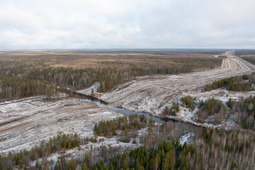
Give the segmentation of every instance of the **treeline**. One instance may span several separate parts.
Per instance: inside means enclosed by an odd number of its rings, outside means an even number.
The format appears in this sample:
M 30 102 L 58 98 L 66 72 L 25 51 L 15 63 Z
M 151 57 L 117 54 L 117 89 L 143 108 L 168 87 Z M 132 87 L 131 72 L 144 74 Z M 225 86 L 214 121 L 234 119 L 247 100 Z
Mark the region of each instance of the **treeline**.
M 192 67 L 176 66 L 170 66 L 167 68 L 158 68 L 150 66 L 148 67 L 144 67 L 144 68 L 142 67 L 132 66 L 130 72 L 131 70 L 131 74 L 135 76 L 153 75 L 156 74 L 175 74 L 191 72 L 192 71 Z
M 93 83 L 97 81 L 101 83 L 100 91 L 106 91 L 110 89 L 114 86 L 123 82 L 129 80 L 133 78 L 132 74 L 129 74 L 124 71 L 118 70 L 115 68 L 93 68 L 77 69 L 60 67 L 58 68 L 53 67 L 45 68 L 40 68 L 32 66 L 25 68 L 22 67 L 12 68 L 8 70 L 4 69 L 1 73 L 2 76 L 11 77 L 21 77 L 26 79 L 35 80 L 39 80 L 43 82 L 49 82 L 54 84 L 57 86 L 66 87 L 70 88 L 74 90 L 90 87 Z
M 105 92 L 110 90 L 118 85 L 134 79 L 138 76 L 150 75 L 157 74 L 176 74 L 181 73 L 190 72 L 194 69 L 202 67 L 208 67 L 211 65 L 215 66 L 219 64 L 220 60 L 211 60 L 209 61 L 201 59 L 198 59 L 194 61 L 190 59 L 171 59 L 169 64 L 163 63 L 155 64 L 155 63 L 149 64 L 143 64 L 125 63 L 121 66 L 113 64 L 104 64 L 103 67 L 72 68 L 68 67 L 52 67 L 46 62 L 40 62 L 39 59 L 36 63 L 34 60 L 30 62 L 28 61 L 12 62 L 14 61 L 4 61 L 0 62 L 0 76 L 5 77 L 12 77 L 34 81 L 37 80 L 43 83 L 48 82 L 46 83 L 65 88 L 69 88 L 73 90 L 77 90 L 87 88 L 91 86 L 94 82 L 100 82 L 99 92 Z M 27 84 L 25 84 L 28 91 L 35 90 Z M 15 95 L 20 98 L 25 96 L 18 93 Z M 37 95 L 37 91 L 35 93 L 31 95 Z M 155 62 L 158 62 L 155 58 Z
M 140 147 L 136 149 L 130 151 L 129 154 L 125 153 L 116 155 L 111 158 L 105 165 L 103 161 L 99 161 L 96 165 L 90 165 L 86 159 L 82 166 L 91 169 L 193 169 L 191 168 L 198 169 L 203 169 L 203 165 L 202 158 L 196 151 L 194 146 L 180 145 L 178 141 L 173 141 L 171 142 L 164 142 L 161 144 L 159 144 L 157 148 L 153 148 L 147 149 L 144 147 Z
M 100 121 L 97 125 L 96 123 L 94 127 L 94 132 L 96 135 L 103 136 L 111 137 L 117 134 L 116 130 L 117 131 L 123 131 L 126 133 L 131 130 L 137 130 L 143 128 L 147 125 L 147 118 L 143 115 L 138 116 L 137 114 L 133 114 L 128 116 L 123 116 L 116 119 L 104 121 Z
M 40 145 L 38 146 L 33 147 L 30 151 L 25 150 L 21 151 L 18 153 L 12 154 L 10 151 L 7 157 L 2 157 L 0 154 L 0 169 L 11 169 L 15 167 L 15 165 L 19 169 L 29 167 L 31 162 L 40 159 L 38 158 L 43 158 L 48 156 L 51 154 L 64 149 L 71 149 L 75 147 L 80 145 L 80 137 L 76 134 L 65 134 L 61 136 L 59 135 L 56 137 L 50 138 L 48 142 L 42 141 Z M 39 165 L 38 161 L 36 164 Z M 42 168 L 37 167 L 40 169 Z
M 90 68 L 78 69 L 61 67 L 55 68 L 56 67 L 43 68 L 31 67 L 26 68 L 22 67 L 12 68 L 9 70 L 4 69 L 1 73 L 2 76 L 21 77 L 28 79 L 35 80 L 45 81 L 53 83 L 58 86 L 71 88 L 76 90 L 90 87 L 94 82 L 101 82 L 100 91 L 102 92 L 107 91 L 111 89 L 117 85 L 133 79 L 137 76 L 149 75 L 156 74 L 174 74 L 188 72 L 192 70 L 186 67 L 182 68 L 175 67 L 165 68 L 145 68 L 134 66 L 130 68 L 116 68 L 112 67 L 94 68 Z
M 250 57 L 242 56 L 242 58 L 253 64 L 255 64 L 255 59 L 252 57 Z
M 24 97 L 28 97 L 38 95 L 44 95 L 48 98 L 49 98 L 53 95 L 56 94 L 57 90 L 56 86 L 51 85 L 47 83 L 43 83 L 37 80 L 33 80 L 25 79 L 14 77 L 0 77 L 0 101 L 17 99 L 20 98 Z
M 183 145 L 183 146 L 179 144 L 178 140 L 174 140 L 171 142 L 164 142 L 155 147 L 148 149 L 143 146 L 135 149 L 131 150 L 127 153 L 118 154 L 113 156 L 107 160 L 102 159 L 93 164 L 93 158 L 87 154 L 84 159 L 85 160 L 80 160 L 72 159 L 69 161 L 65 159 L 60 159 L 57 163 L 53 168 L 56 169 L 67 169 L 74 170 L 78 168 L 86 170 L 89 169 L 127 169 L 156 169 L 154 170 L 161 169 L 204 169 L 203 160 L 202 155 L 198 153 L 193 145 Z
M 242 97 L 240 101 L 238 101 L 232 100 L 230 97 L 229 102 L 228 100 L 227 104 L 231 110 L 232 114 L 234 115 L 234 119 L 237 123 L 241 124 L 242 127 L 246 129 L 251 129 L 255 130 L 255 97 L 251 97 L 244 99 Z
M 30 83 L 37 82 L 38 85 L 41 82 L 48 82 L 54 84 L 55 86 L 59 86 L 65 88 L 70 88 L 74 90 L 82 89 L 90 87 L 94 82 L 100 82 L 100 86 L 99 91 L 102 92 L 108 91 L 117 85 L 128 81 L 133 79 L 137 76 L 141 75 L 154 74 L 158 74 L 161 72 L 158 70 L 146 70 L 139 68 L 134 67 L 129 70 L 118 69 L 109 67 L 110 68 L 87 68 L 83 69 L 63 68 L 64 67 L 58 68 L 39 68 L 30 66 L 26 67 L 18 67 L 13 68 L 6 68 L 1 70 L 1 75 L 4 77 L 13 77 L 13 79 L 19 79 L 30 80 Z M 30 84 L 24 83 L 25 88 L 30 91 L 35 89 L 28 85 Z M 13 80 L 8 83 L 12 85 L 10 86 L 15 86 L 15 83 Z M 24 97 L 24 95 L 15 94 L 19 97 Z M 38 94 L 37 92 L 34 92 L 34 96 Z M 170 73 L 164 71 L 161 73 Z M 39 80 L 38 82 L 34 80 Z M 13 85 L 10 83 L 14 83 Z
M 124 71 L 118 70 L 115 68 L 87 68 L 83 69 L 63 68 L 46 68 L 44 69 L 33 69 L 27 76 L 27 78 L 32 79 L 37 79 L 42 81 L 46 81 L 54 83 L 54 84 L 62 87 L 66 87 L 70 88 L 74 90 L 82 89 L 90 87 L 94 82 L 100 82 L 100 87 L 99 91 L 103 92 L 109 90 L 116 85 L 124 82 L 133 78 L 133 76 L 128 74 Z
M 207 84 L 204 88 L 205 91 L 208 91 L 220 88 L 226 88 L 227 90 L 234 91 L 249 91 L 254 90 L 253 84 L 255 81 L 254 82 L 255 76 L 254 72 L 252 75 L 247 75 L 234 77 L 228 78 L 213 82 L 212 84 L 208 85 Z

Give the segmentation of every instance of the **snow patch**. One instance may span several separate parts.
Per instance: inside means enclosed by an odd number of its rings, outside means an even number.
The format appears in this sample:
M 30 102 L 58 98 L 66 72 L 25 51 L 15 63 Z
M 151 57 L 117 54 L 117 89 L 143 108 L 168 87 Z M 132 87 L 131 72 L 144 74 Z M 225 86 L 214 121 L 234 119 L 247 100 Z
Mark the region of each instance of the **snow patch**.
M 181 136 L 179 140 L 180 140 L 180 144 L 183 145 L 186 143 L 187 144 L 193 143 L 192 142 L 192 137 L 196 136 L 193 134 L 195 133 L 190 133 L 186 134 L 182 136 Z

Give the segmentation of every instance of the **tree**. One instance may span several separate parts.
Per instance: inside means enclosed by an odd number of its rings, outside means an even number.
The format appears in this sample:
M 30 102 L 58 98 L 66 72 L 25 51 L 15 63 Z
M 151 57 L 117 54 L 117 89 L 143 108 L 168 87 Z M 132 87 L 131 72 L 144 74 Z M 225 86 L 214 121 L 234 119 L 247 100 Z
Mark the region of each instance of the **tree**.
M 69 169 L 71 170 L 75 170 L 77 165 L 75 160 L 76 159 L 72 158 L 69 163 Z

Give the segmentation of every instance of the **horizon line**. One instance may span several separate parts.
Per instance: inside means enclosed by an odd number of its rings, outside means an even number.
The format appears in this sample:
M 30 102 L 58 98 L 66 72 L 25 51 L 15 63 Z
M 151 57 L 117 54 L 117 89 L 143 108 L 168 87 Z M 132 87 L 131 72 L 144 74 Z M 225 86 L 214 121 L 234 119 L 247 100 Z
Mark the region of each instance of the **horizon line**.
M 100 51 L 104 50 L 107 51 L 114 50 L 118 51 L 125 50 L 135 50 L 139 51 L 144 50 L 255 50 L 255 48 L 62 48 L 48 49 L 44 48 L 46 49 L 0 49 L 0 51 L 59 51 L 57 50 L 66 51 L 76 51 L 80 50 L 87 51 Z

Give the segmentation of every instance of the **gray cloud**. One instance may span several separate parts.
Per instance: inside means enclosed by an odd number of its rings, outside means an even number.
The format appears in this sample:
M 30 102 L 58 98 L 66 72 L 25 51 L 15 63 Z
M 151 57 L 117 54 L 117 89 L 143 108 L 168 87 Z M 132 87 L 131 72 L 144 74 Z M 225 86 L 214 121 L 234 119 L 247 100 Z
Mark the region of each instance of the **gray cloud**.
M 254 48 L 255 42 L 255 10 L 252 9 L 255 5 L 255 1 L 251 0 L 177 0 L 89 0 L 46 0 L 42 1 L 38 0 L 0 0 L 1 4 L 0 9 L 0 49 L 24 49 L 89 48 Z

